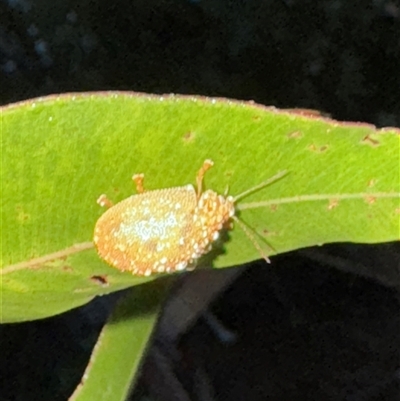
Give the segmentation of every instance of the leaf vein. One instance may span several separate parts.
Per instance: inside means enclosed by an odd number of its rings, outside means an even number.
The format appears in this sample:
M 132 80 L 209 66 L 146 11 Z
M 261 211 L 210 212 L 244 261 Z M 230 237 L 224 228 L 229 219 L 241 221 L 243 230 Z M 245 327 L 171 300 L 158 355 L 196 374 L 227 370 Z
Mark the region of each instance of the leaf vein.
M 382 192 L 380 193 L 355 193 L 333 194 L 320 194 L 302 195 L 291 197 L 282 198 L 263 201 L 255 202 L 244 203 L 237 206 L 237 210 L 242 210 L 259 208 L 278 205 L 282 204 L 303 202 L 324 201 L 334 200 L 336 201 L 343 200 L 360 199 L 364 199 L 367 203 L 371 203 L 370 200 L 380 198 L 400 198 L 400 192 Z

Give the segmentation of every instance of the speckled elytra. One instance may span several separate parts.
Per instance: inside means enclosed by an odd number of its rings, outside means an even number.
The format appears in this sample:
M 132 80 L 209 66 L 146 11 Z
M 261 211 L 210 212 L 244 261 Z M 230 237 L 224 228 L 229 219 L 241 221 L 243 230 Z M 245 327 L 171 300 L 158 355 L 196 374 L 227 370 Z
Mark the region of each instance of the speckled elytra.
M 212 160 L 205 160 L 197 175 L 197 192 L 193 185 L 146 191 L 143 186 L 144 174 L 135 174 L 132 178 L 136 184 L 138 194 L 132 196 L 114 205 L 102 194 L 97 201 L 101 206 L 110 207 L 97 221 L 94 232 L 94 243 L 100 257 L 112 266 L 122 271 L 130 271 L 133 275 L 144 276 L 193 269 L 201 256 L 209 252 L 223 229 L 230 229 L 232 220 L 237 221 L 255 245 L 264 259 L 268 260 L 246 227 L 235 215 L 235 202 L 246 195 L 267 185 L 283 176 L 286 172 L 281 172 L 268 181 L 246 191 L 236 197 L 220 195 L 211 190 L 202 191 L 203 177 L 213 164 Z

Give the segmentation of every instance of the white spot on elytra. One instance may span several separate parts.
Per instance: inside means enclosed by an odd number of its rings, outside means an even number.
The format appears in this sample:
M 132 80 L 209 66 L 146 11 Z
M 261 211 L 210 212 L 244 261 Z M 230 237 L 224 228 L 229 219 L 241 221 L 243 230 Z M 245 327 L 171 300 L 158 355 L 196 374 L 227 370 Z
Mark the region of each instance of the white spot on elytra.
M 132 224 L 121 223 L 119 229 L 114 234 L 115 237 L 123 236 L 127 238 L 129 243 L 129 239 L 135 240 L 137 237 L 140 241 L 145 242 L 151 240 L 168 238 L 168 229 L 179 226 L 176 217 L 172 212 L 164 219 L 159 220 L 153 217 L 147 220 L 143 220 L 136 222 Z

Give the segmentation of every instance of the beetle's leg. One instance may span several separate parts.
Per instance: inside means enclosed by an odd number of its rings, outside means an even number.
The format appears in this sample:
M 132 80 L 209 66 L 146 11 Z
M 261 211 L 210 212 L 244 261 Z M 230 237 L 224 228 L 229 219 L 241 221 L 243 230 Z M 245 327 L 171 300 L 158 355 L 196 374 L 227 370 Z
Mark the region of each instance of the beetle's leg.
M 214 165 L 213 161 L 209 159 L 206 159 L 203 163 L 203 164 L 199 171 L 198 172 L 196 179 L 197 187 L 197 198 L 199 199 L 202 193 L 202 186 L 204 178 L 205 173 Z
M 97 203 L 102 207 L 107 207 L 109 208 L 113 206 L 113 202 L 109 200 L 105 194 L 103 194 L 97 199 Z
M 144 174 L 134 174 L 132 177 L 132 179 L 135 183 L 137 192 L 140 194 L 144 192 L 145 192 L 143 185 L 144 178 Z

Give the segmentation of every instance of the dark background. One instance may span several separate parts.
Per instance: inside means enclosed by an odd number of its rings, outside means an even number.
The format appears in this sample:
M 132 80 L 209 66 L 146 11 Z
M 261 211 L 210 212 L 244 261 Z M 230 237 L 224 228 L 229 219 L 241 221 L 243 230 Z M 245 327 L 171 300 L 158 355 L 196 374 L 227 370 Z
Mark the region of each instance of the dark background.
M 251 100 L 267 105 L 312 108 L 327 112 L 337 119 L 369 122 L 381 126 L 400 126 L 400 2 L 385 0 L 235 0 L 166 0 L 106 1 L 0 0 L 0 104 L 61 92 L 116 89 L 160 93 L 183 93 Z M 174 362 L 176 376 L 193 400 L 393 400 L 398 399 L 400 386 L 399 337 L 400 328 L 399 305 L 400 272 L 398 246 L 393 244 L 376 246 L 330 246 L 322 249 L 322 255 L 339 255 L 346 263 L 346 272 L 336 270 L 334 262 L 315 261 L 307 254 L 296 252 L 274 258 L 271 266 L 254 264 L 208 309 L 236 336 L 234 341 L 226 342 L 202 319 L 184 335 L 180 343 L 171 345 L 180 357 Z M 97 335 L 116 296 L 102 298 L 83 308 L 44 321 L 0 326 L 0 372 L 1 382 L 0 400 L 66 400 L 79 380 Z M 157 393 L 145 367 L 135 398 L 144 400 L 145 395 Z M 210 393 L 203 395 L 196 386 L 199 367 L 209 382 Z

